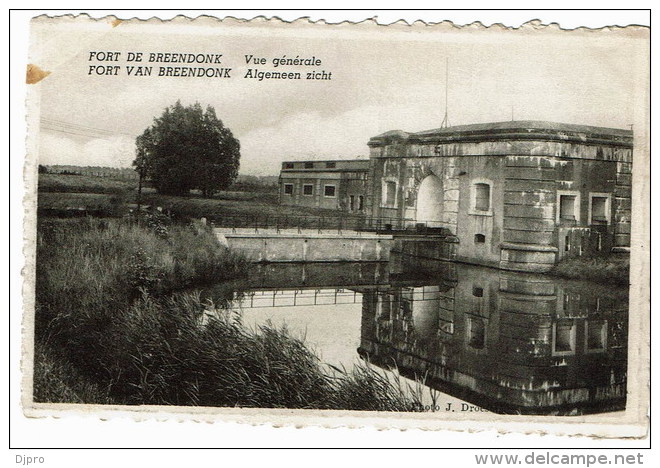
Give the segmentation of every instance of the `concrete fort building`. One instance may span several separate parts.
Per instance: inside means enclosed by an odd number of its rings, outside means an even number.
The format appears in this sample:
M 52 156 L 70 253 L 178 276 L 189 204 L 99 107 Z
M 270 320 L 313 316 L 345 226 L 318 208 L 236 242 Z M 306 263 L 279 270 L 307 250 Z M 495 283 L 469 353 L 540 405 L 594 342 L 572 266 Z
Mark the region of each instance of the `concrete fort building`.
M 564 257 L 627 251 L 630 245 L 631 185 L 633 133 L 627 130 L 539 121 L 509 121 L 447 127 L 414 133 L 397 130 L 384 133 L 369 139 L 370 160 L 302 161 L 284 162 L 280 176 L 280 200 L 282 204 L 334 209 L 364 215 L 368 228 L 376 219 L 380 228 L 392 229 L 396 239 L 397 231 L 403 236 L 416 235 L 427 242 L 412 243 L 417 254 L 512 270 L 545 272 Z M 450 246 L 437 235 L 452 236 L 454 244 Z
M 507 269 L 546 272 L 563 257 L 630 249 L 631 179 L 633 144 L 633 131 L 538 121 L 509 121 L 448 127 L 414 133 L 390 131 L 370 139 L 370 183 L 366 206 L 373 216 L 394 218 L 403 226 L 443 228 L 458 238 L 455 255 L 456 260 Z
M 366 201 L 367 185 L 370 161 L 366 159 L 349 160 L 295 161 L 283 162 L 279 182 L 279 196 L 280 204 L 303 206 L 316 208 L 335 209 L 355 213 L 366 213 Z

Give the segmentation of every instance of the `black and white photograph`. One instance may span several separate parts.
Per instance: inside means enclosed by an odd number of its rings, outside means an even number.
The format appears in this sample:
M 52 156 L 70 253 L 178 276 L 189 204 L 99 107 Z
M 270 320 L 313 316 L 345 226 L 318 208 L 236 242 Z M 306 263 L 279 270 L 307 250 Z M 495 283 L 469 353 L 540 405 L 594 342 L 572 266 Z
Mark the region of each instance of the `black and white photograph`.
M 26 416 L 62 415 L 80 408 L 127 415 L 174 411 L 261 422 L 323 425 L 326 417 L 339 421 L 377 420 L 383 427 L 450 428 L 562 427 L 565 433 L 610 434 L 625 426 L 624 437 L 639 437 L 647 431 L 649 352 L 649 28 L 640 26 L 569 30 L 533 22 L 517 29 L 491 25 L 341 23 L 203 17 L 168 21 L 40 15 L 31 20 L 28 67 L 25 246 L 22 403 Z

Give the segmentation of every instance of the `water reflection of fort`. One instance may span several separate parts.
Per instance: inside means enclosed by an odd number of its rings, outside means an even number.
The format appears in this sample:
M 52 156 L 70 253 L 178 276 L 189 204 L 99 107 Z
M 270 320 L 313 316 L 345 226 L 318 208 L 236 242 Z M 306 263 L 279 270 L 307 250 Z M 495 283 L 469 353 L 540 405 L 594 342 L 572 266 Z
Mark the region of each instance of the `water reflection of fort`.
M 431 273 L 425 286 L 392 286 L 389 290 L 363 291 L 363 307 L 360 354 L 382 367 L 396 366 L 403 375 L 426 377 L 428 385 L 495 412 L 540 414 L 553 413 L 559 414 L 609 411 L 625 408 L 626 387 L 627 297 L 583 283 L 557 281 L 553 278 L 447 263 L 433 282 Z M 414 268 L 418 272 L 421 266 L 416 262 Z M 400 273 L 406 276 L 405 265 Z
M 380 264 L 312 265 L 265 265 L 250 281 L 250 291 L 243 299 L 243 307 L 285 307 L 321 304 L 344 304 L 362 301 L 360 356 L 381 367 L 395 367 L 405 376 L 423 379 L 431 387 L 494 412 L 536 414 L 577 414 L 618 410 L 625 408 L 627 351 L 627 293 L 580 282 L 558 280 L 554 278 L 457 264 L 405 259 L 393 258 L 385 268 Z

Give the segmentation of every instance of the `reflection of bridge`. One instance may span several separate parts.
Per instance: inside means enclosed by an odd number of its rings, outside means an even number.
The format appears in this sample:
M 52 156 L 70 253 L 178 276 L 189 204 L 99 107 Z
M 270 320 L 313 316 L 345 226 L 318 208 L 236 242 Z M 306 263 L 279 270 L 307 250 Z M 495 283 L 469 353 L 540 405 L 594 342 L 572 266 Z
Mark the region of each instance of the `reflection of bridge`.
M 385 294 L 395 288 L 407 288 L 412 291 L 413 287 L 442 284 L 454 285 L 456 276 L 455 269 L 457 264 L 446 262 L 419 262 L 417 258 L 411 262 L 396 253 L 389 263 L 375 262 L 367 262 L 351 264 L 343 263 L 282 263 L 254 265 L 250 276 L 231 285 L 231 289 L 243 292 L 233 298 L 243 302 L 242 307 L 276 307 L 354 303 L 359 302 L 363 294 L 369 291 Z M 227 298 L 227 288 L 221 284 L 216 287 L 207 288 L 206 295 Z M 430 300 L 425 293 L 414 292 L 414 300 Z
M 325 305 L 352 304 L 361 302 L 362 295 L 355 290 L 340 288 L 333 289 L 319 289 L 277 290 L 265 290 L 249 291 L 242 294 L 235 303 L 242 308 L 251 308 L 294 307 Z
M 234 303 L 241 308 L 299 307 L 324 305 L 361 304 L 369 298 L 375 301 L 377 296 L 371 294 L 364 296 L 365 292 L 380 294 L 403 294 L 408 302 L 438 302 L 443 299 L 437 295 L 437 286 L 417 287 L 393 287 L 382 285 L 373 286 L 349 286 L 319 289 L 295 289 L 291 290 L 265 289 L 248 291 L 238 295 Z

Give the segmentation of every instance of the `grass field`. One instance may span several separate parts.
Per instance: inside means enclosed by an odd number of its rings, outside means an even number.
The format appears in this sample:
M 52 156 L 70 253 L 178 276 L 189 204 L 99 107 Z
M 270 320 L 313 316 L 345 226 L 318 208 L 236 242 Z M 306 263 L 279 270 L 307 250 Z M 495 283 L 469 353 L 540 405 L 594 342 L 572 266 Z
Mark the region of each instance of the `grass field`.
M 49 174 L 39 174 L 39 183 L 38 188 L 39 192 L 56 192 L 79 193 L 114 194 L 137 190 L 137 181 L 131 181 L 100 177 L 81 175 Z
M 148 190 L 141 198 L 143 206 L 160 207 L 181 219 L 205 217 L 210 220 L 226 220 L 234 217 L 237 222 L 250 223 L 267 218 L 292 218 L 308 216 L 315 218 L 320 216 L 337 217 L 337 211 L 287 206 L 280 206 L 267 195 L 249 192 L 222 192 L 209 199 L 192 195 L 188 197 L 166 196 L 160 195 Z M 118 193 L 46 192 L 38 192 L 38 206 L 41 214 L 45 216 L 67 212 L 71 215 L 78 211 L 99 216 L 120 216 L 128 211 L 129 207 L 136 208 L 136 197 L 134 193 Z
M 80 175 L 50 174 L 39 174 L 39 208 L 42 215 L 63 215 L 68 210 L 70 215 L 85 212 L 99 216 L 119 216 L 128 211 L 129 205 L 135 207 L 137 200 L 137 185 L 133 182 L 109 178 Z M 296 207 L 283 207 L 278 205 L 276 188 L 260 186 L 258 191 L 244 191 L 230 190 L 218 192 L 213 198 L 204 198 L 194 190 L 186 197 L 158 195 L 153 188 L 145 187 L 141 199 L 142 204 L 163 208 L 181 218 L 224 218 L 230 216 L 243 216 L 250 219 L 266 216 L 337 215 L 331 210 L 315 210 Z
M 47 174 L 39 174 L 39 183 L 38 188 L 39 192 L 82 193 L 111 194 L 130 192 L 137 193 L 138 181 L 99 176 L 68 174 Z M 217 193 L 215 198 L 227 200 L 256 200 L 271 203 L 277 203 L 277 186 L 267 186 L 255 184 L 238 183 L 231 186 L 228 190 Z M 155 190 L 147 186 L 143 187 L 143 194 L 154 194 Z M 194 190 L 190 192 L 191 197 L 201 197 L 201 192 Z
M 258 196 L 248 198 L 224 197 L 224 192 L 211 199 L 192 197 L 184 197 L 166 196 L 155 194 L 148 194 L 143 197 L 143 202 L 156 206 L 160 206 L 182 217 L 197 218 L 205 217 L 212 220 L 221 220 L 228 217 L 234 217 L 238 220 L 249 223 L 268 217 L 291 218 L 307 216 L 314 217 L 319 217 L 323 216 L 330 217 L 347 216 L 347 214 L 332 210 L 280 205 L 276 201 Z
M 102 217 L 118 217 L 124 215 L 128 210 L 128 204 L 131 199 L 131 195 L 126 193 L 83 193 L 73 192 L 69 193 L 57 192 L 39 192 L 38 197 L 38 211 L 39 215 L 44 217 L 53 216 L 63 216 L 92 215 Z

